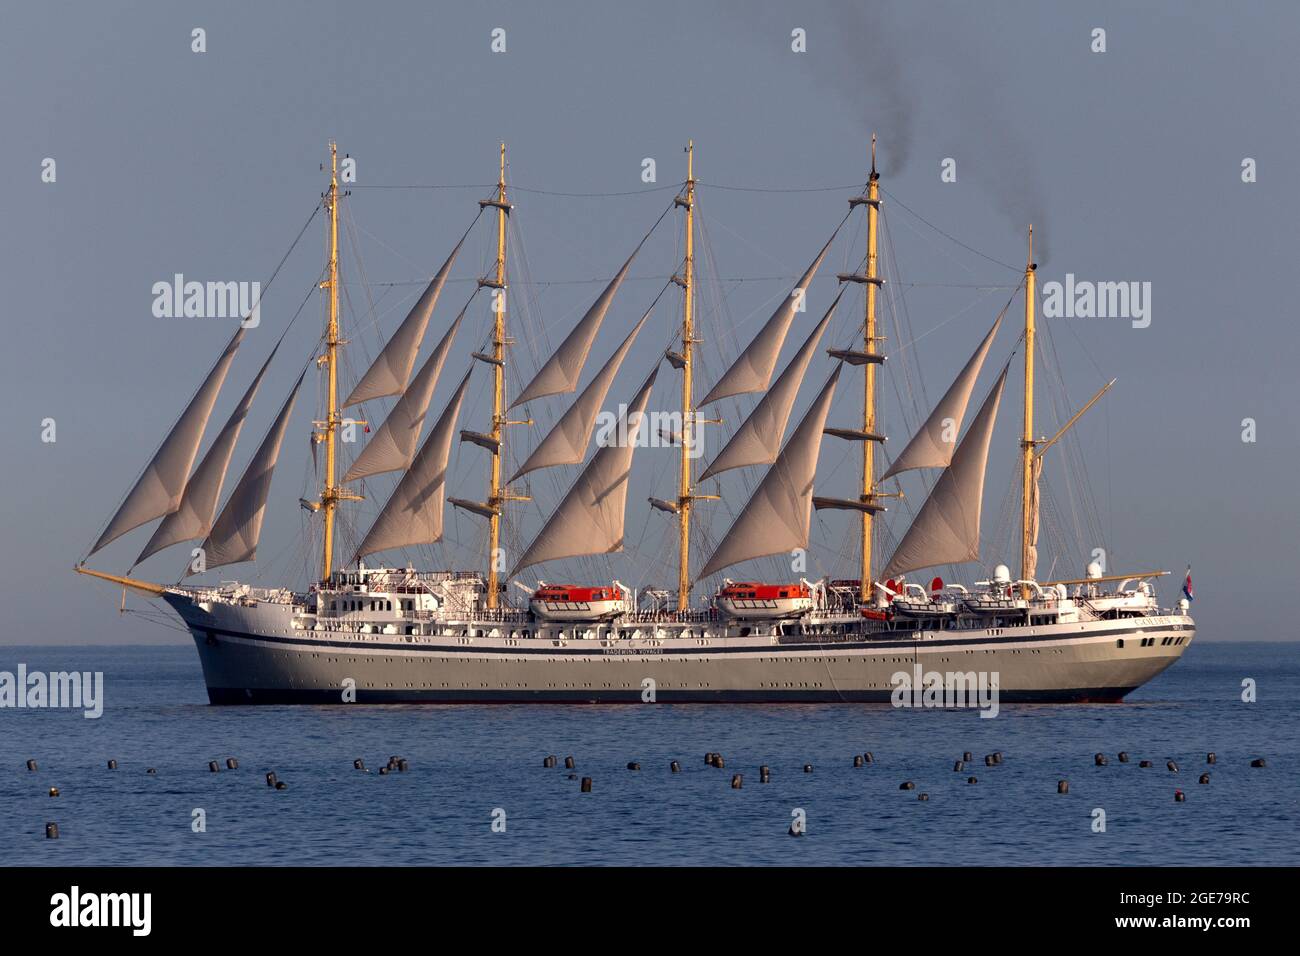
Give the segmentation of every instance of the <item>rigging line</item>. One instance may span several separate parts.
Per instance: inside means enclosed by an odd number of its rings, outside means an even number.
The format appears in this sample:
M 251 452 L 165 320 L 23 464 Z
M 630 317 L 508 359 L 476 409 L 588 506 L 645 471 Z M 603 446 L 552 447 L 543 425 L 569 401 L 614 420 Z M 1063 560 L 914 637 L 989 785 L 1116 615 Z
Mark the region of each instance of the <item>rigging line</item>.
M 700 180 L 696 180 L 696 185 L 708 188 L 732 191 L 767 193 L 808 193 L 837 191 L 841 192 L 851 189 L 855 189 L 861 192 L 866 189 L 866 185 L 857 183 L 842 185 L 815 187 L 767 187 L 732 185 Z
M 914 217 L 952 242 L 973 253 L 989 261 L 1015 272 L 1023 272 L 1020 267 L 1013 266 L 986 254 L 965 243 L 941 229 L 902 202 L 898 197 L 888 190 L 881 187 L 881 191 L 885 193 L 889 199 Z
M 547 190 L 520 186 L 512 182 L 509 187 L 511 191 L 542 195 L 570 198 L 594 198 L 636 196 L 673 189 L 680 189 L 683 184 L 673 183 L 636 190 L 608 192 L 570 192 Z M 350 188 L 376 189 L 381 190 L 419 190 L 496 189 L 496 183 L 484 184 L 369 184 L 365 185 L 353 183 Z

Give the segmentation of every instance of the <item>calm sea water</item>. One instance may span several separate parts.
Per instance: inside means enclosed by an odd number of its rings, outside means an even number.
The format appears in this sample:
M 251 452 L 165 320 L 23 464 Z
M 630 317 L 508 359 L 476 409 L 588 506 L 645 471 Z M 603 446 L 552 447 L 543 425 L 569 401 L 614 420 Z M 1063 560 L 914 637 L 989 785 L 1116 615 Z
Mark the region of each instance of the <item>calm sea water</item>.
M 903 711 L 880 705 L 765 706 L 633 705 L 622 706 L 209 707 L 192 647 L 0 647 L 0 669 L 104 671 L 106 707 L 101 719 L 85 720 L 80 711 L 0 710 L 0 857 L 6 864 L 1098 864 L 1300 864 L 1296 833 L 1300 776 L 1300 644 L 1197 643 L 1177 665 L 1121 705 L 1005 706 L 994 720 L 969 712 Z M 595 787 L 586 795 L 562 764 L 570 753 Z M 410 760 L 409 773 L 377 774 L 394 753 Z M 806 812 L 807 836 L 786 835 L 796 807 Z M 1258 702 L 1241 702 L 1242 679 L 1258 682 Z M 953 762 L 969 749 L 977 758 L 966 772 L 953 772 Z M 725 771 L 704 765 L 708 750 L 724 754 Z M 982 757 L 997 749 L 1005 754 L 1002 766 L 985 767 Z M 272 769 L 289 789 L 272 791 L 263 780 Z M 853 755 L 871 750 L 875 764 L 854 769 Z M 1094 808 L 1105 810 L 1106 833 L 1093 832 Z M 495 809 L 505 810 L 505 833 L 491 831 Z M 61 839 L 44 839 L 45 822 L 57 821 Z M 204 810 L 206 833 L 191 829 L 197 808 Z M 759 765 L 771 766 L 771 783 L 759 784 Z M 541 767 L 547 753 L 561 758 L 556 770 Z M 744 789 L 730 789 L 732 773 L 744 773 Z M 1109 754 L 1108 767 L 1092 765 L 1097 751 Z M 1070 794 L 1057 795 L 1058 779 L 1069 779 Z M 239 770 L 224 770 L 227 755 L 239 759 Z M 1266 757 L 1267 769 L 1249 768 L 1254 757 Z M 1216 751 L 1219 763 L 1205 767 L 1205 752 Z M 375 772 L 352 769 L 358 756 Z

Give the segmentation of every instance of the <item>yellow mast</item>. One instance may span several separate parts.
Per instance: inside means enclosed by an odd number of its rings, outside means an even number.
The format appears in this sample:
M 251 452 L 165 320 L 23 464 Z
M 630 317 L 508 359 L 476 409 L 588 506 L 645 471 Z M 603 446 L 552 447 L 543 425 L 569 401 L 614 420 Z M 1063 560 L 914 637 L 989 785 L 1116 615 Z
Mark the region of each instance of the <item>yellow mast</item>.
M 337 505 L 342 496 L 336 482 L 336 434 L 340 423 L 337 399 L 337 353 L 339 342 L 338 299 L 338 176 L 336 142 L 330 141 L 331 183 L 325 201 L 329 216 L 329 234 L 330 250 L 327 279 L 320 286 L 329 289 L 329 309 L 326 333 L 326 352 L 317 362 L 327 367 L 327 416 L 321 424 L 324 433 L 316 436 L 318 440 L 324 439 L 326 447 L 325 481 L 321 497 L 321 507 L 323 514 L 323 548 L 321 581 L 327 581 L 331 575 L 334 543 L 334 522 Z
M 1033 394 L 1034 386 L 1035 314 L 1036 290 L 1036 264 L 1033 260 L 1033 228 L 1030 224 L 1028 236 L 1028 255 L 1025 273 L 1025 351 L 1024 400 L 1022 442 L 1022 511 L 1021 580 L 1029 579 L 1034 570 L 1031 566 L 1030 552 L 1031 548 L 1032 508 L 1035 491 L 1033 474 L 1035 465 L 1034 414 Z
M 500 556 L 501 514 L 504 501 L 501 472 L 504 413 L 504 374 L 506 339 L 506 220 L 508 208 L 505 184 L 505 145 L 502 141 L 500 148 L 499 176 L 497 187 L 498 238 L 495 271 L 494 327 L 492 347 L 493 389 L 493 406 L 491 436 L 493 440 L 489 470 L 489 531 L 488 554 L 489 561 L 486 606 L 490 609 L 497 608 L 499 599 L 499 574 L 504 564 Z
M 876 308 L 879 283 L 877 274 L 878 242 L 879 175 L 876 169 L 875 154 L 876 138 L 873 133 L 871 151 L 871 169 L 867 193 L 868 219 L 868 250 L 865 277 L 865 311 L 864 347 L 867 354 L 874 354 L 876 339 Z M 873 599 L 873 543 L 874 513 L 865 508 L 861 513 L 861 570 L 860 599 L 863 604 Z M 875 434 L 876 416 L 876 364 L 868 361 L 864 367 L 864 408 L 863 431 L 869 435 Z M 872 504 L 875 497 L 874 460 L 874 440 L 863 440 L 862 503 Z
M 693 175 L 693 139 L 686 149 L 688 162 L 685 197 L 678 197 L 677 203 L 685 207 L 685 256 L 681 284 L 684 291 L 681 339 L 682 375 L 682 425 L 679 487 L 677 500 L 679 524 L 679 559 L 678 610 L 688 610 L 690 602 L 690 521 L 693 496 L 691 467 L 692 451 L 691 444 L 698 439 L 693 420 L 693 370 L 692 353 L 694 341 L 693 321 L 694 291 L 694 207 L 695 182 Z

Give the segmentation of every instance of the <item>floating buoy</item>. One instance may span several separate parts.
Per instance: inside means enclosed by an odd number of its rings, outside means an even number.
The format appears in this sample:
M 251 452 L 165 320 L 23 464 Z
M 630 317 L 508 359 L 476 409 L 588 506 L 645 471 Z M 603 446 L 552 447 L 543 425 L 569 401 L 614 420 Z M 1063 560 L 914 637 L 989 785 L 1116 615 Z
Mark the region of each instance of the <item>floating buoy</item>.
M 1120 763 L 1125 763 L 1129 762 L 1130 758 L 1128 753 L 1124 751 L 1120 751 L 1118 755 L 1118 759 Z
M 743 775 L 739 774 L 734 774 L 732 778 L 731 785 L 731 789 L 742 789 L 743 779 Z
M 633 771 L 639 771 L 641 768 L 639 763 L 635 762 L 629 762 L 627 765 L 627 769 Z
M 146 774 L 151 775 L 156 775 L 157 772 L 155 768 L 149 768 L 146 770 Z
M 565 768 L 570 770 L 575 769 L 576 765 L 573 756 L 566 756 L 565 761 Z
M 759 767 L 760 783 L 766 783 L 770 782 L 770 769 L 768 766 L 764 765 Z
M 379 775 L 386 775 L 390 772 L 388 767 L 386 766 L 379 769 Z
M 266 775 L 266 780 L 268 787 L 274 787 L 277 781 L 277 777 L 275 772 L 268 772 Z
M 994 759 L 992 755 L 985 755 L 984 761 L 986 766 L 990 767 L 994 765 Z
M 812 764 L 805 764 L 803 767 L 803 773 L 809 774 L 814 772 L 814 768 Z
M 543 765 L 544 768 L 554 768 L 557 764 L 557 757 L 553 755 L 550 755 L 544 758 Z
M 1096 753 L 1094 759 L 1095 766 L 1106 766 L 1108 762 L 1106 756 L 1101 753 Z
M 963 761 L 959 760 L 955 762 L 953 769 L 955 773 L 964 771 L 965 765 Z
M 1167 763 L 1167 769 L 1171 772 L 1178 772 L 1178 767 L 1175 761 L 1169 760 Z
M 681 773 L 681 767 L 679 762 L 674 760 L 670 764 L 670 771 L 673 773 Z
M 232 757 L 228 757 L 226 761 L 226 765 L 227 769 L 234 770 L 238 768 L 238 761 Z
M 867 752 L 862 755 L 866 764 L 874 764 L 874 755 L 870 752 Z
M 1069 794 L 1069 783 L 1065 780 L 1060 780 L 1058 783 L 1057 794 Z
M 718 769 L 725 769 L 725 762 L 723 756 L 720 754 L 715 754 L 713 766 Z
M 582 793 L 588 793 L 592 792 L 592 778 L 583 776 L 580 787 Z
M 853 767 L 858 768 L 863 767 L 865 763 L 863 756 L 859 755 L 854 757 Z
M 275 789 L 278 791 L 287 790 L 287 784 L 282 781 L 277 781 L 275 784 Z
M 1257 758 L 1252 760 L 1250 764 L 1251 768 L 1264 768 L 1266 765 L 1264 758 Z
M 911 781 L 906 781 L 900 785 L 899 790 L 905 790 L 909 791 L 915 789 L 915 784 Z
M 215 773 L 219 772 L 219 764 L 215 761 L 209 761 L 208 768 L 211 773 Z
M 967 778 L 967 785 L 973 785 L 978 783 L 977 778 L 973 776 Z
M 925 792 L 921 792 L 923 793 L 918 794 L 918 801 L 929 801 L 929 794 Z
M 1206 756 L 1206 764 L 1215 764 L 1217 760 L 1217 755 L 1213 752 L 1209 752 Z
M 398 761 L 397 766 L 398 771 L 404 773 L 409 770 L 409 765 L 408 761 L 404 757 Z
M 705 762 L 706 766 L 712 766 L 714 758 L 717 755 L 713 752 L 708 752 L 705 756 Z
M 1139 762 L 1139 768 L 1148 768 L 1152 767 L 1152 762 L 1149 760 L 1143 760 Z
M 1185 794 L 1180 790 L 1175 790 L 1174 794 L 1174 798 L 1175 802 L 1185 802 Z
M 973 756 L 971 752 L 968 751 L 964 752 L 962 757 L 963 761 L 967 762 L 971 762 L 973 760 Z
M 353 766 L 355 770 L 364 771 L 365 769 L 364 761 L 360 757 L 354 760 Z
M 26 762 L 26 769 L 30 772 L 36 771 L 38 768 L 37 762 L 33 759 L 28 759 Z
M 49 790 L 49 796 L 53 798 L 53 797 L 57 797 L 61 794 L 57 787 L 50 787 Z
M 53 822 L 47 822 L 45 826 L 45 835 L 47 839 L 57 839 L 59 836 L 59 829 L 57 823 Z
M 1001 765 L 1003 762 L 1003 755 L 1001 751 L 996 751 L 992 754 L 994 765 Z
M 1198 782 L 1202 785 L 1208 785 L 1210 782 L 1210 777 L 1209 773 L 1203 773 L 1200 777 Z
M 117 769 L 117 763 L 115 759 L 109 759 L 107 763 L 108 770 L 113 770 Z

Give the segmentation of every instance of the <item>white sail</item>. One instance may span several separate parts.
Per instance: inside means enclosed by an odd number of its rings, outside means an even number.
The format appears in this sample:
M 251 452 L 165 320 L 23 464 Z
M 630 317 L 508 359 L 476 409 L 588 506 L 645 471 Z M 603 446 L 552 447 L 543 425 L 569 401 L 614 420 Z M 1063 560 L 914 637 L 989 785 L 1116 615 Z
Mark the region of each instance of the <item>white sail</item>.
M 546 561 L 576 556 L 611 553 L 622 550 L 627 489 L 633 455 L 644 420 L 644 414 L 658 370 L 657 366 L 642 386 L 620 419 L 617 431 L 595 454 L 550 518 L 519 559 L 509 577 L 514 577 L 523 568 Z
M 738 562 L 808 547 L 814 480 L 823 430 L 841 368 L 838 364 L 780 454 L 697 577 L 702 579 Z
M 287 425 L 304 375 L 300 375 L 278 415 L 231 494 L 201 547 L 207 569 L 255 559 L 273 473 Z M 187 569 L 187 576 L 195 572 Z
M 348 482 L 376 474 L 408 468 L 414 459 L 424 420 L 441 372 L 465 312 L 462 310 L 397 402 L 383 423 L 357 457 L 342 480 Z
M 278 348 L 277 344 L 249 387 L 238 405 L 188 481 L 179 508 L 165 516 L 134 564 L 138 565 L 156 552 L 179 542 L 201 538 L 211 530 L 219 501 L 221 489 L 238 439 L 256 394 Z
M 583 460 L 597 417 L 612 384 L 627 354 L 649 316 L 647 312 L 603 367 L 510 479 L 511 483 L 526 473 L 540 468 L 579 463 Z
M 921 427 L 889 468 L 881 477 L 881 481 L 906 470 L 925 468 L 946 467 L 951 462 L 968 404 L 982 366 L 1000 325 L 1000 315 L 990 331 Z
M 436 542 L 442 538 L 446 475 L 456 424 L 471 375 L 468 371 L 456 391 L 421 447 L 415 458 L 358 548 L 355 558 L 380 551 Z
M 834 240 L 833 234 L 810 266 L 751 342 L 698 404 L 702 406 L 733 395 L 762 391 L 768 387 L 784 342 L 801 302 L 805 301 L 808 287 Z
M 978 560 L 982 495 L 989 447 L 1007 372 L 1005 367 L 953 455 L 951 463 L 942 474 L 881 574 L 884 579 L 917 569 Z
M 510 406 L 514 408 L 537 398 L 575 391 L 584 365 L 596 336 L 612 302 L 641 246 L 638 246 L 586 313 Z
M 90 552 L 92 555 L 118 537 L 149 521 L 176 510 L 179 506 L 211 412 L 246 330 L 241 326 L 234 334 L 219 358 Z
M 374 399 L 402 393 L 405 389 L 427 327 L 453 263 L 465 240 L 463 236 L 409 313 L 343 403 L 342 408 Z
M 823 318 L 778 378 L 700 477 L 701 481 L 728 470 L 758 464 L 772 464 L 778 456 L 789 418 L 807 369 L 840 299 L 838 294 Z

